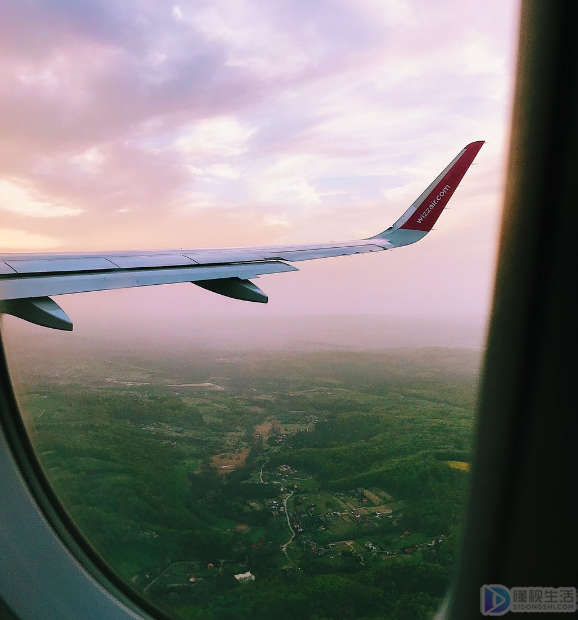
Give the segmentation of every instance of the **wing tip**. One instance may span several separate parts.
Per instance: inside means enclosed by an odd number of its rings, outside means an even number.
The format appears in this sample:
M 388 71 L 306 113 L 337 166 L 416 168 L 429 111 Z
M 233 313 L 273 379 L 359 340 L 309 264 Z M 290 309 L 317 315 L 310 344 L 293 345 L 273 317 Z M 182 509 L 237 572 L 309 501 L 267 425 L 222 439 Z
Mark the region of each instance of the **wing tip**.
M 476 154 L 480 150 L 485 143 L 487 141 L 483 140 L 478 140 L 480 141 L 474 141 L 470 143 L 466 146 L 464 150 L 476 151 Z
M 426 234 L 430 231 L 480 150 L 484 144 L 484 139 L 468 143 L 449 164 L 395 223 L 383 232 L 370 239 L 390 236 L 401 229 L 419 232 Z M 405 240 L 403 245 L 413 243 L 418 239 L 410 241 Z M 425 203 L 426 207 L 422 208 Z

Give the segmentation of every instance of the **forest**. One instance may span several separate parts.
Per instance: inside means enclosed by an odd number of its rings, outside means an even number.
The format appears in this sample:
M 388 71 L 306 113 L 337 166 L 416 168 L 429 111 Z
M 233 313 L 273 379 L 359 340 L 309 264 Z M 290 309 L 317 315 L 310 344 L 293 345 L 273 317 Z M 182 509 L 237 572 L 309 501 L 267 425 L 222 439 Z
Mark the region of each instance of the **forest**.
M 22 380 L 19 401 L 43 471 L 83 537 L 132 591 L 172 617 L 237 620 L 269 618 L 417 620 L 433 617 L 451 581 L 459 545 L 469 478 L 480 355 L 479 350 L 430 348 L 363 352 L 250 352 L 245 355 L 216 353 L 170 360 L 150 355 L 115 356 L 112 360 L 63 358 L 49 370 Z

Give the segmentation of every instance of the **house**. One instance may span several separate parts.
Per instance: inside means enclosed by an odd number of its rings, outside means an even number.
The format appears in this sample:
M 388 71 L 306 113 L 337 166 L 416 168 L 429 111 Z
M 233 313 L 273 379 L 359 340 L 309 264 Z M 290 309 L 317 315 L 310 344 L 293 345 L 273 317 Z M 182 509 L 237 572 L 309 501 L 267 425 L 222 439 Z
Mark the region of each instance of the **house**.
M 255 576 L 249 571 L 248 572 L 234 575 L 235 579 L 240 582 L 246 582 L 253 581 L 255 580 Z

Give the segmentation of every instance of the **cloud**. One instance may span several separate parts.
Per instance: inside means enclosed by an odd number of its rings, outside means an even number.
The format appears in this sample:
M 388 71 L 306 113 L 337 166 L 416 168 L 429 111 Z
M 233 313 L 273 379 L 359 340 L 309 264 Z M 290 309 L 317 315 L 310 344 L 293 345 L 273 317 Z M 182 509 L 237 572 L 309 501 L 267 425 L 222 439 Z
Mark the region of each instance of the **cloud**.
M 0 228 L 0 250 L 5 251 L 26 251 L 59 247 L 60 241 L 44 235 L 28 232 L 24 230 Z
M 5 251 L 56 249 L 63 251 L 219 247 L 327 241 L 371 236 L 390 226 L 462 147 L 472 140 L 488 140 L 434 232 L 417 245 L 386 254 L 300 263 L 300 275 L 264 281 L 272 302 L 262 312 L 347 312 L 457 314 L 482 313 L 488 304 L 502 197 L 512 95 L 518 2 L 441 0 L 282 0 L 257 4 L 248 0 L 181 0 L 168 4 L 151 0 L 41 0 L 1 3 L 0 22 L 6 26 L 0 38 L 0 203 L 2 218 L 0 245 Z M 343 281 L 355 284 L 355 294 L 343 296 Z M 439 278 L 432 279 L 428 268 L 435 264 Z M 238 303 L 225 312 L 239 313 Z M 224 308 L 222 298 L 212 307 Z
M 21 186 L 14 182 L 3 179 L 0 182 L 0 210 L 11 212 L 20 215 L 39 218 L 55 218 L 72 216 L 76 216 L 82 213 L 82 209 L 74 207 L 59 205 L 49 201 L 44 200 L 40 200 L 34 197 L 31 190 Z
M 227 164 L 215 164 L 208 167 L 206 171 L 209 175 L 225 178 L 235 179 L 239 179 L 241 175 L 240 170 L 233 167 Z
M 170 147 L 181 153 L 183 157 L 192 160 L 197 160 L 207 157 L 213 157 L 228 158 L 240 155 L 247 150 L 247 143 L 256 128 L 247 126 L 235 118 L 231 117 L 219 117 L 201 121 L 179 131 L 179 135 Z
M 300 199 L 307 203 L 313 203 L 317 204 L 321 202 L 321 198 L 320 196 L 313 186 L 305 181 L 301 181 L 290 186 L 290 190 L 297 193 Z
M 480 233 L 484 238 L 477 265 L 496 243 L 489 228 L 498 220 L 510 113 L 518 4 L 494 0 L 479 4 L 448 0 L 433 4 L 427 0 L 287 0 L 258 4 L 244 0 L 196 0 L 165 4 L 149 0 L 91 0 L 75 3 L 60 0 L 1 4 L 0 16 L 0 164 L 4 177 L 0 189 L 3 223 L 21 248 L 87 250 L 253 245 L 352 238 L 374 234 L 390 225 L 469 140 L 489 139 L 465 181 L 458 208 L 439 221 L 445 240 L 460 232 L 454 244 L 476 249 Z M 366 259 L 368 282 L 379 278 L 385 260 L 400 288 L 408 279 L 401 271 L 423 260 L 428 247 L 400 253 L 402 259 Z M 472 251 L 457 268 L 465 270 L 474 259 Z

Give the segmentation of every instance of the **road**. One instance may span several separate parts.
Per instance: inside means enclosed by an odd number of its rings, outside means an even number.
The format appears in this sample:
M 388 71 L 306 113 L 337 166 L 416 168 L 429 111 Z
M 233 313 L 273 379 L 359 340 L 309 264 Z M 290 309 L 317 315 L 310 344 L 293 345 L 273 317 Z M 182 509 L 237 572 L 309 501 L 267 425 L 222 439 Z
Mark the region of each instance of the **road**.
M 280 547 L 280 548 L 292 565 L 296 566 L 292 559 L 288 555 L 287 551 L 287 547 L 292 543 L 296 535 L 294 530 L 292 526 L 291 526 L 289 514 L 287 507 L 287 502 L 289 498 L 293 495 L 295 491 L 293 490 L 286 496 L 283 502 L 287 524 L 288 527 L 291 533 L 289 540 Z
M 267 459 L 262 465 L 260 471 L 259 478 L 260 476 L 260 483 L 263 484 L 264 484 L 263 477 L 263 470 L 264 466 L 268 461 L 269 463 L 269 459 Z
M 173 563 L 171 565 L 166 568 L 156 577 L 143 589 L 143 593 L 147 593 L 145 592 L 161 577 L 168 571 L 175 566 L 181 564 L 193 564 L 190 562 L 184 561 L 181 561 Z

